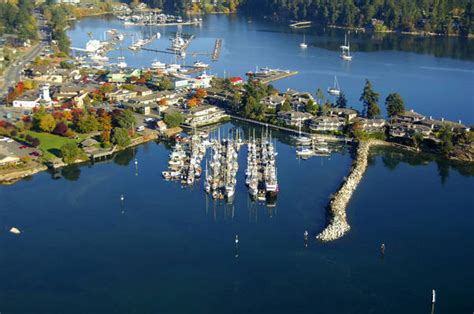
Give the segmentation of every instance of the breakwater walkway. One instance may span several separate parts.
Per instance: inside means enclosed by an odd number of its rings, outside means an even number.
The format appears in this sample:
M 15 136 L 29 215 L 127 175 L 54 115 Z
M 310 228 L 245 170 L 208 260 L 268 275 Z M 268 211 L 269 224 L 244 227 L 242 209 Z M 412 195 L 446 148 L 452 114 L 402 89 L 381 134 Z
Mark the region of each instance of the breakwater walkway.
M 339 191 L 334 194 L 329 204 L 329 213 L 331 217 L 329 224 L 323 231 L 316 236 L 317 239 L 325 242 L 332 241 L 340 238 L 351 229 L 347 221 L 346 208 L 354 192 L 360 183 L 367 168 L 369 151 L 372 146 L 391 145 L 388 142 L 376 140 L 365 141 L 359 142 L 355 158 L 349 176 L 345 178 Z

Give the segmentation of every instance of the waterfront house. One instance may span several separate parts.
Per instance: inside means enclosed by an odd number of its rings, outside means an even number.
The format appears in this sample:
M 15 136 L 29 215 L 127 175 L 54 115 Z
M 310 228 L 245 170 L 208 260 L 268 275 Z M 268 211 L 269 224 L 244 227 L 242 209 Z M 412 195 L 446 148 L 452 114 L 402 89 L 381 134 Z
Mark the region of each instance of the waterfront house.
M 302 126 L 314 116 L 311 113 L 295 111 L 283 112 L 280 111 L 277 117 L 278 121 L 285 123 L 286 125 L 293 126 Z
M 80 142 L 80 147 L 84 148 L 88 148 L 95 147 L 99 145 L 99 142 L 92 138 L 88 138 Z
M 358 114 L 356 110 L 352 109 L 342 108 L 331 108 L 329 111 L 329 116 L 334 116 L 341 117 L 345 119 L 347 119 L 347 121 L 351 121 L 355 118 L 356 118 Z
M 282 96 L 278 95 L 270 95 L 265 97 L 261 100 L 261 104 L 262 104 L 268 108 L 271 109 L 280 110 L 281 107 L 285 101 L 286 98 Z
M 217 107 L 209 105 L 203 105 L 190 108 L 185 112 L 185 120 L 183 124 L 189 127 L 197 127 L 206 125 L 216 123 L 220 121 L 227 116 L 226 115 L 225 112 L 221 109 Z
M 312 131 L 321 132 L 331 132 L 342 131 L 344 128 L 346 122 L 346 118 L 341 117 L 337 116 L 321 116 L 316 118 L 315 118 L 310 121 L 309 126 Z
M 243 79 L 239 76 L 235 77 L 231 77 L 228 79 L 231 84 L 232 85 L 234 86 L 243 84 L 244 83 Z
M 424 125 L 428 127 L 434 132 L 438 131 L 445 127 L 452 131 L 453 132 L 466 132 L 470 131 L 470 128 L 463 124 L 459 120 L 457 123 L 452 121 L 448 121 L 443 118 L 440 120 L 432 119 L 431 115 L 429 118 L 430 119 L 426 119 L 420 122 L 423 126 Z
M 385 130 L 386 122 L 384 119 L 368 119 L 366 118 L 358 117 L 354 119 L 354 122 L 359 123 L 363 131 L 370 133 L 378 132 L 382 132 Z
M 416 112 L 412 109 L 410 111 L 406 111 L 403 113 L 392 117 L 392 120 L 394 120 L 398 122 L 402 122 L 415 123 L 421 121 L 425 119 L 425 116 Z

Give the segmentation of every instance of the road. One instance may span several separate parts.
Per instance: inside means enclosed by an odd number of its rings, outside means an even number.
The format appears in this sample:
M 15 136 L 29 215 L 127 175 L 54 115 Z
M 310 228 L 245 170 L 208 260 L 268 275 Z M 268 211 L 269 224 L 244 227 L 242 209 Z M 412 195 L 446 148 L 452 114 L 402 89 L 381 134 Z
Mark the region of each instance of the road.
M 8 92 L 9 88 L 14 86 L 20 79 L 23 68 L 27 63 L 35 59 L 48 44 L 48 35 L 44 32 L 38 32 L 39 38 L 39 43 L 32 47 L 25 55 L 21 56 L 19 60 L 17 60 L 6 69 L 5 70 L 3 76 L 3 82 L 0 86 L 0 96 L 4 96 Z M 41 30 L 45 25 L 44 21 L 41 15 L 36 12 L 35 15 L 38 22 L 38 30 Z

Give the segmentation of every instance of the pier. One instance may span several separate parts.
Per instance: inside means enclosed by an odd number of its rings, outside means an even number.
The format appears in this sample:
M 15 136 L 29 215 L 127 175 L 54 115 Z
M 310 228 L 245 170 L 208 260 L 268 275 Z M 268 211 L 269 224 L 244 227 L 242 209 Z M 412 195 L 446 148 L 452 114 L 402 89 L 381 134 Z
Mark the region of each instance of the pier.
M 222 39 L 216 39 L 214 48 L 212 56 L 212 61 L 214 62 L 218 61 L 218 60 L 220 56 L 222 45 Z

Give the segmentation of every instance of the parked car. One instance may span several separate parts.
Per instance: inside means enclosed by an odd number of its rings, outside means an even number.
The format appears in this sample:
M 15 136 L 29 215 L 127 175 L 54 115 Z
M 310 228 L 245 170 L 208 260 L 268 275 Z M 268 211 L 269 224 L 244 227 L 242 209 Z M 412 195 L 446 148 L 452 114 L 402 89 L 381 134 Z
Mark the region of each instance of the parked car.
M 29 147 L 25 145 L 24 145 L 23 145 L 18 148 L 23 149 L 25 149 Z
M 38 152 L 34 151 L 35 152 L 31 152 L 29 155 L 37 157 L 41 156 L 40 155 Z
M 142 132 L 146 129 L 145 128 L 144 126 L 140 126 L 136 128 L 136 131 L 138 132 Z

